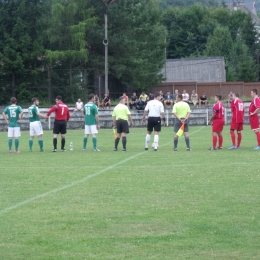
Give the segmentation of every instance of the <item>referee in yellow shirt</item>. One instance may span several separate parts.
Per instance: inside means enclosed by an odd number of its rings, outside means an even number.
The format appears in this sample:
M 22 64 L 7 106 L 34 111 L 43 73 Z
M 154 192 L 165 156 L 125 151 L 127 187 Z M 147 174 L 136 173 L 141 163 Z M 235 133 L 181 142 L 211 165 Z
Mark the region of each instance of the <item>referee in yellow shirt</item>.
M 125 104 L 126 101 L 124 97 L 120 97 L 119 100 L 119 104 L 114 108 L 112 116 L 113 120 L 113 127 L 117 129 L 117 137 L 115 140 L 115 146 L 114 151 L 117 151 L 118 149 L 118 144 L 120 140 L 121 135 L 122 137 L 123 151 L 127 151 L 126 148 L 126 142 L 127 144 L 126 136 L 128 132 L 129 134 L 128 118 L 131 122 L 131 126 L 135 125 L 133 123 L 133 121 L 131 115 L 131 114 L 128 108 Z
M 172 112 L 175 117 L 174 130 L 175 135 L 174 136 L 174 151 L 177 151 L 178 141 L 178 137 L 176 134 L 182 125 L 184 123 L 185 123 L 184 128 L 184 132 L 185 140 L 187 148 L 187 151 L 190 151 L 190 141 L 188 133 L 188 119 L 190 115 L 191 112 L 190 107 L 186 102 L 183 102 L 183 96 L 180 94 L 178 94 L 177 97 L 177 103 L 174 105 L 173 110 Z

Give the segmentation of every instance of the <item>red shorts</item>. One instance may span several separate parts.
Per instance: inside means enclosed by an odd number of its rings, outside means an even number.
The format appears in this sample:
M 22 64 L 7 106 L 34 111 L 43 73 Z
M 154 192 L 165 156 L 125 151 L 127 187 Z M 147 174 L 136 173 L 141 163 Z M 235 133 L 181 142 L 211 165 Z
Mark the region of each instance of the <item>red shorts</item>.
M 249 120 L 250 124 L 252 130 L 259 129 L 259 119 L 258 115 L 253 115 L 255 116 L 249 116 Z
M 239 131 L 243 130 L 243 123 L 237 123 L 231 122 L 230 130 L 231 128 L 231 130 L 235 130 Z
M 223 131 L 224 124 L 224 122 L 225 124 L 224 119 L 216 119 L 213 121 L 212 128 L 212 132 L 214 132 L 218 133 Z

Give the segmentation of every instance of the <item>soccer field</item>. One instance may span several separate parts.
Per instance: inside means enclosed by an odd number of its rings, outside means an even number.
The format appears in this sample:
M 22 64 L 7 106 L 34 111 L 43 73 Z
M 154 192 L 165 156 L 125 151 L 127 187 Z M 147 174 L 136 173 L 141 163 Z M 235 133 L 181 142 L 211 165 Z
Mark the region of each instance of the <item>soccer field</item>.
M 173 127 L 162 128 L 158 152 L 151 150 L 144 151 L 145 128 L 131 129 L 128 137 L 127 152 L 122 152 L 121 141 L 117 152 L 113 151 L 114 142 L 112 129 L 99 131 L 98 138 L 98 147 L 102 152 L 93 152 L 91 137 L 89 139 L 86 153 L 82 151 L 83 130 L 68 131 L 66 142 L 67 153 L 52 153 L 52 131 L 44 131 L 44 152 L 40 153 L 36 137 L 32 153 L 28 153 L 28 132 L 23 132 L 20 141 L 20 154 L 8 154 L 7 133 L 0 133 L 1 174 L 0 191 L 0 260 L 27 259 L 40 260 L 95 259 L 255 259 L 260 259 L 260 163 L 260 152 L 252 150 L 256 143 L 255 136 L 246 125 L 243 135 L 241 149 L 230 151 L 226 149 L 230 146 L 229 127 L 225 126 L 223 150 L 211 151 L 206 150 L 211 146 L 211 127 L 190 127 L 191 152 L 186 151 L 184 138 L 179 140 L 178 152 L 173 151 Z M 74 151 L 69 151 L 69 141 L 74 143 Z

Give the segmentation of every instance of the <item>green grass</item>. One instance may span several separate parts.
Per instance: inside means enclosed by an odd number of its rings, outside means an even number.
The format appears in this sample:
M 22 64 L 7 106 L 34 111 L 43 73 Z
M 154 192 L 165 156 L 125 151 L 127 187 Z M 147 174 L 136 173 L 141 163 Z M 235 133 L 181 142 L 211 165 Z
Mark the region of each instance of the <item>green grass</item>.
M 132 129 L 128 137 L 128 146 L 129 152 L 125 153 L 120 150 L 113 153 L 113 130 L 100 130 L 98 137 L 98 146 L 101 153 L 93 153 L 91 140 L 89 140 L 87 153 L 82 151 L 83 130 L 68 132 L 67 143 L 73 141 L 74 151 L 51 153 L 52 145 L 52 134 L 49 130 L 44 132 L 45 152 L 40 154 L 36 140 L 33 153 L 28 153 L 28 132 L 23 132 L 20 143 L 21 154 L 8 154 L 6 133 L 0 133 L 1 174 L 0 189 L 0 260 L 25 259 L 41 260 L 50 259 L 54 260 L 81 259 L 139 259 L 260 259 L 260 196 L 259 152 L 252 150 L 256 143 L 254 135 L 247 126 L 244 131 L 241 151 L 227 151 L 230 141 L 227 125 L 224 132 L 224 150 L 207 151 L 211 144 L 211 127 L 190 127 L 192 152 L 186 152 L 184 140 L 180 140 L 178 152 L 172 151 L 172 127 L 161 129 L 159 152 L 143 151 L 146 129 Z

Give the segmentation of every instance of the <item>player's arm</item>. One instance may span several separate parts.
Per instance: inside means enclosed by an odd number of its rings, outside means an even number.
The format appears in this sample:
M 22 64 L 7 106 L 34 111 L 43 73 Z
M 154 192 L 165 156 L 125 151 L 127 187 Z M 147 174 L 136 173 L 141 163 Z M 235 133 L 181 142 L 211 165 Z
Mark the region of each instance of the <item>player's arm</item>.
M 95 114 L 96 124 L 97 124 L 97 128 L 100 129 L 99 115 L 97 114 Z
M 142 122 L 145 122 L 146 119 L 145 118 L 149 109 L 148 108 L 148 103 L 145 107 L 142 119 Z
M 176 112 L 173 112 L 173 114 L 177 120 L 181 121 L 181 120 L 178 116 Z
M 166 125 L 166 120 L 164 111 L 161 112 L 161 117 L 163 121 L 165 127 Z
M 116 128 L 116 116 L 112 116 L 113 122 L 113 128 Z
M 49 117 L 51 113 L 56 111 L 57 107 L 55 104 L 47 113 L 47 117 Z
M 187 121 L 191 113 L 192 112 L 188 112 L 184 121 L 185 123 Z
M 5 113 L 5 112 L 2 113 L 4 120 L 5 118 L 6 123 L 9 124 L 10 122 Z
M 70 117 L 70 113 L 68 108 L 67 110 L 67 121 L 69 121 Z
M 128 117 L 131 123 L 132 128 L 134 125 L 131 115 L 132 114 L 128 114 Z
M 20 123 L 23 117 L 23 113 L 24 115 L 23 110 L 20 114 L 19 119 L 16 121 Z
M 252 116 L 256 114 L 259 114 L 260 112 L 260 108 L 257 108 L 254 112 L 250 113 L 250 116 Z
M 217 116 L 215 115 L 219 112 L 217 110 L 215 114 L 214 112 L 211 117 L 208 121 L 208 124 L 212 123 L 210 122 L 213 121 L 213 119 Z

